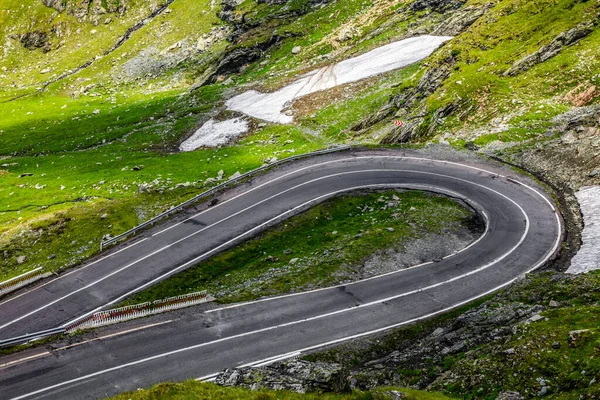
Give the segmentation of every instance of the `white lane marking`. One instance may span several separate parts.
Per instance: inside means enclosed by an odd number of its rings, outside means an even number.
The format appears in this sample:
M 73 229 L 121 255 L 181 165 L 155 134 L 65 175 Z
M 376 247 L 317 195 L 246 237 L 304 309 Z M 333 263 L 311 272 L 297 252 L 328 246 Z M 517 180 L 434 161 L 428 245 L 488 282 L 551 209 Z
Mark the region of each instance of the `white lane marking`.
M 52 350 L 56 352 L 66 350 L 71 348 L 80 346 L 88 343 L 106 339 L 113 337 L 121 336 L 126 334 L 162 325 L 173 322 L 173 320 L 165 321 L 151 324 L 107 335 L 98 337 L 59 348 Z M 0 370 L 13 365 L 20 364 L 27 361 L 34 359 L 50 356 L 53 354 L 46 350 L 45 352 L 36 354 L 30 356 L 5 363 L 0 365 Z
M 493 293 L 511 284 L 519 278 L 519 276 L 509 281 L 490 290 L 453 305 L 432 313 L 406 321 L 363 333 L 342 338 L 297 350 L 299 352 L 303 352 L 369 335 L 416 322 L 441 314 Z M 48 387 L 15 398 L 12 400 L 19 400 L 60 387 L 66 385 L 106 373 L 174 354 L 235 338 L 237 336 L 244 336 L 252 333 L 245 333 L 238 335 L 221 339 L 211 342 L 188 347 L 157 355 L 140 360 L 107 369 Z M 543 265 L 558 249 L 560 243 L 562 231 L 562 223 L 559 215 L 555 213 L 556 220 L 558 228 L 558 234 L 554 246 L 538 264 L 526 271 L 523 275 L 529 273 Z M 535 190 L 532 190 L 548 202 L 548 199 Z M 470 168 L 479 169 L 474 167 Z
M 322 343 L 312 346 L 296 350 L 298 352 L 304 352 L 358 338 L 370 335 L 413 323 L 439 315 L 486 296 L 495 292 L 515 282 L 521 275 L 520 275 L 490 290 L 453 305 L 429 314 L 406 321 L 358 334 Z M 91 378 L 103 374 L 157 359 L 163 357 L 187 351 L 240 337 L 246 336 L 253 333 L 243 333 L 238 335 L 192 346 L 157 355 L 129 363 L 103 370 L 60 383 L 14 398 L 13 400 L 20 400 L 35 395 L 63 386 Z M 534 266 L 522 274 L 524 275 L 533 271 L 542 265 L 557 251 L 560 244 L 562 229 L 562 223 L 558 214 L 555 214 L 559 233 L 552 249 Z M 265 330 L 254 331 L 255 334 Z M 216 376 L 215 373 L 206 377 Z
M 208 310 L 204 313 L 211 313 L 229 309 L 241 307 L 263 302 L 265 302 L 279 299 L 298 296 L 305 294 L 318 292 L 338 288 L 346 285 L 346 287 L 359 284 L 362 282 L 373 280 L 392 275 L 402 273 L 406 271 L 411 270 L 433 264 L 434 264 L 433 260 L 406 268 L 374 276 L 357 281 L 315 289 L 297 293 L 293 293 L 270 297 L 262 299 L 240 303 Z M 486 232 L 478 239 L 465 248 L 446 257 L 444 259 L 452 257 L 471 248 L 480 242 L 489 232 L 489 226 L 486 226 Z M 487 214 L 483 213 L 486 220 L 486 225 L 488 220 Z
M 230 340 L 273 330 L 284 327 L 296 325 L 305 322 L 332 315 L 339 314 L 340 312 L 333 312 L 309 318 L 260 329 L 235 335 L 167 352 L 128 363 L 106 369 L 60 383 L 14 398 L 13 400 L 19 400 L 67 385 L 85 380 L 114 371 L 144 363 L 172 355 L 200 348 Z M 368 332 L 339 339 L 303 349 L 296 350 L 296 352 L 306 351 L 309 349 L 320 347 L 378 332 L 433 316 L 440 313 L 451 309 L 493 292 L 507 285 L 508 283 L 502 285 L 485 293 L 437 312 L 421 317 Z M 380 304 L 394 298 L 390 298 L 370 303 L 366 303 L 352 308 L 341 310 L 341 312 L 345 312 L 353 311 L 358 308 L 363 308 L 369 305 Z M 212 374 L 203 378 L 212 379 L 217 374 Z M 516 247 L 518 247 L 526 235 L 525 233 Z M 427 288 L 423 288 L 414 292 L 421 292 L 427 290 Z M 409 294 L 402 294 L 396 297 L 402 297 Z M 431 287 L 440 286 L 437 283 Z M 515 248 L 506 254 L 507 256 Z M 518 278 L 514 278 L 511 283 Z
M 145 256 L 79 289 L 49 303 L 14 320 L 0 326 L 0 330 L 53 305 L 75 294 L 91 287 L 156 254 L 172 246 L 227 220 L 255 206 L 287 192 L 309 183 L 328 178 L 339 174 L 334 174 L 324 177 L 315 179 L 286 190 L 261 201 L 245 209 L 231 215 L 217 222 L 191 234 Z M 363 159 L 386 159 L 391 158 L 396 160 L 411 159 L 436 163 L 436 160 L 414 157 L 382 156 L 363 156 L 365 157 L 347 158 L 338 160 L 334 160 L 323 163 L 305 167 L 287 174 L 290 175 L 300 171 L 328 164 L 350 160 Z M 77 321 L 90 315 L 108 305 L 113 304 L 113 301 L 107 304 L 77 318 L 64 325 L 65 326 Z M 487 173 L 491 175 L 498 175 L 476 167 L 445 161 L 440 162 L 447 163 L 469 168 Z M 129 292 L 128 295 L 142 289 L 144 286 Z M 243 193 L 237 197 L 248 193 L 256 189 L 256 188 Z M 168 276 L 178 269 L 172 271 L 162 276 Z M 351 171 L 354 172 L 365 172 L 370 170 L 363 170 L 361 171 Z M 383 169 L 380 171 L 393 171 L 395 170 Z M 418 171 L 411 171 L 407 170 L 407 172 L 420 172 Z M 269 183 L 281 178 L 279 177 Z M 110 254 L 104 258 L 110 257 Z M 458 179 L 467 182 L 466 180 Z M 95 263 L 101 260 L 97 260 Z
M 19 317 L 0 326 L 0 330 L 5 328 L 15 323 L 49 307 L 78 293 L 96 285 L 101 282 L 171 247 L 228 220 L 259 205 L 285 193 L 320 180 L 324 180 L 341 174 L 332 174 L 309 181 L 300 184 L 262 200 L 248 207 L 226 217 L 216 222 L 190 234 L 144 256 L 82 287 L 50 302 L 41 307 Z M 122 296 L 115 300 L 110 302 L 62 325 L 67 326 L 100 310 L 104 307 L 114 303 L 126 297 Z M 127 293 L 127 296 L 148 285 L 157 281 L 158 278 L 139 288 Z M 168 275 L 161 276 L 160 279 L 173 273 L 181 268 L 181 266 L 168 272 Z M 371 172 L 368 170 L 363 170 L 359 171 L 352 171 L 346 173 L 358 173 Z M 205 254 L 209 254 L 224 246 L 223 244 Z M 245 236 L 250 230 L 239 236 L 240 237 Z M 280 215 L 286 215 L 289 211 Z M 188 266 L 189 263 L 183 264 Z M 195 259 L 196 260 L 204 256 Z
M 246 191 L 209 209 L 205 210 L 152 235 L 157 235 L 182 224 L 187 221 L 195 218 L 210 210 L 221 206 L 231 201 L 254 191 L 262 187 L 294 174 L 297 174 L 308 169 L 320 167 L 329 164 L 368 159 L 368 160 L 381 159 L 387 159 L 402 160 L 407 159 L 435 163 L 443 163 L 450 164 L 483 172 L 493 176 L 498 176 L 506 179 L 506 176 L 485 170 L 480 168 L 465 164 L 450 161 L 429 159 L 422 157 L 373 155 L 375 156 L 363 156 L 342 158 L 300 168 L 271 180 Z M 82 267 L 60 276 L 55 279 L 12 298 L 0 304 L 1 305 L 20 297 L 25 294 L 47 285 L 65 277 L 72 273 L 80 271 L 88 267 L 138 244 L 146 240 L 145 238 L 116 252 L 110 254 Z M 519 181 L 514 181 L 532 190 L 544 199 L 555 210 L 553 205 L 546 197 L 542 195 L 536 190 Z
M 346 188 L 338 191 L 328 193 L 310 200 L 277 216 L 266 222 L 253 228 L 189 261 L 142 285 L 117 298 L 82 315 L 64 324 L 63 327 L 69 326 L 103 309 L 124 299 L 137 292 L 158 282 L 200 260 L 228 245 L 280 219 L 284 216 L 324 198 L 330 197 L 337 194 L 364 188 L 381 187 L 423 187 L 427 185 L 415 184 L 411 185 L 403 184 L 377 184 L 375 185 L 367 185 L 350 188 Z M 406 170 L 377 169 L 375 170 L 367 170 L 351 171 L 324 176 L 298 185 L 270 197 L 230 216 L 180 240 L 181 241 L 205 230 L 251 208 L 280 195 L 316 181 L 327 179 L 336 176 L 365 173 L 370 172 L 406 172 L 418 174 L 430 175 L 457 180 L 473 185 L 480 186 L 493 192 L 502 195 L 498 192 L 485 186 L 470 182 L 469 181 L 440 174 Z M 231 308 L 244 305 L 291 296 L 312 292 L 307 292 L 297 293 L 249 302 L 231 306 L 224 308 Z M 363 282 L 367 280 L 374 279 L 378 277 L 400 272 L 430 264 L 431 263 L 424 263 L 413 267 L 362 280 Z M 462 199 L 467 197 L 443 188 L 434 188 L 438 191 L 452 193 Z M 321 288 L 313 291 L 326 290 L 331 288 Z M 488 216 L 484 214 L 486 221 Z M 426 188 L 432 189 L 431 185 Z M 476 243 L 484 237 L 483 236 L 479 239 Z M 488 230 L 486 225 L 486 231 L 486 235 Z M 515 202 L 505 197 L 509 200 L 514 203 Z M 206 312 L 216 311 L 210 310 Z M 338 287 L 343 285 L 333 286 Z
M 323 162 L 323 163 L 306 166 L 290 172 L 248 190 L 232 198 L 194 215 L 161 231 L 157 232 L 153 236 L 158 235 L 199 216 L 212 209 L 217 208 L 233 200 L 246 195 L 260 188 L 292 175 L 302 172 L 308 169 L 321 167 L 325 165 L 358 160 L 387 159 L 402 160 L 406 159 L 413 160 L 437 163 L 447 163 L 480 171 L 496 176 L 505 177 L 504 175 L 501 175 L 472 166 L 448 161 L 427 159 L 428 158 L 397 156 L 358 156 L 360 157 L 344 158 Z M 17 296 L 11 298 L 0 304 L 0 306 L 6 303 L 33 291 L 86 268 L 132 247 L 148 239 L 149 238 L 145 238 L 116 252 L 110 254 L 82 267 L 60 276 L 44 284 L 34 288 Z M 0 326 L 1 330 L 6 326 Z
M 156 236 L 176 227 L 205 213 L 211 210 L 222 206 L 238 198 L 248 194 L 263 187 L 290 176 L 304 171 L 308 169 L 320 167 L 325 165 L 349 161 L 369 159 L 386 159 L 390 158 L 396 160 L 401 160 L 406 159 L 422 161 L 432 161 L 438 163 L 447 163 L 480 171 L 492 175 L 503 177 L 505 176 L 501 175 L 475 167 L 464 164 L 453 162 L 440 160 L 436 160 L 418 157 L 392 156 L 357 156 L 359 157 L 345 158 L 328 161 L 303 167 L 277 177 L 255 187 L 251 188 L 246 191 L 212 207 L 198 213 L 155 233 L 151 236 Z
M 340 193 L 367 188 L 390 187 L 400 187 L 408 185 L 396 184 L 375 184 L 373 185 L 366 185 L 349 188 L 328 193 L 312 199 L 281 214 L 247 231 L 224 243 L 181 265 L 117 298 L 103 305 L 64 324 L 64 327 L 69 326 L 88 316 L 122 300 L 135 293 L 162 280 L 175 273 L 204 258 L 238 240 L 280 219 L 284 216 L 324 198 L 330 197 Z M 332 175 L 316 179 L 319 180 L 345 174 L 351 174 L 369 172 L 375 172 L 379 170 L 364 170 L 360 171 L 355 171 Z M 253 206 L 247 208 L 249 209 L 259 204 L 258 202 Z M 382 170 L 385 171 L 394 171 L 392 170 Z M 314 182 L 310 181 L 305 184 Z M 297 187 L 305 185 L 302 184 Z M 401 169 L 399 172 L 403 172 Z
M 144 238 L 130 245 L 96 260 L 79 268 L 75 268 L 71 271 L 62 275 L 43 284 L 32 288 L 32 289 L 22 293 L 17 296 L 12 297 L 0 303 L 0 307 L 1 306 L 20 297 L 24 295 L 32 292 L 56 281 L 72 274 L 83 270 L 88 267 L 93 265 L 110 257 L 128 249 L 137 245 L 149 239 L 148 238 Z

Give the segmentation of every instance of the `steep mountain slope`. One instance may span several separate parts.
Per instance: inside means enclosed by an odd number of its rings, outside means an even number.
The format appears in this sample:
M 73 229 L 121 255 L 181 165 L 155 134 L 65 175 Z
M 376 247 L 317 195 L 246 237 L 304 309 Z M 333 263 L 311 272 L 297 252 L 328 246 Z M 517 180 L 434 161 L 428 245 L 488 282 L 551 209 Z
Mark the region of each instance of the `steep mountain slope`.
M 100 237 L 119 233 L 235 173 L 248 171 L 270 160 L 342 143 L 353 143 L 446 142 L 453 146 L 486 152 L 529 169 L 564 191 L 576 244 L 579 215 L 572 191 L 583 185 L 599 183 L 598 109 L 595 105 L 599 96 L 598 1 L 450 0 L 299 0 L 277 1 L 251 0 L 78 1 L 6 0 L 0 7 L 0 112 L 0 156 L 2 160 L 0 188 L 0 278 L 6 278 L 38 266 L 51 270 L 66 268 L 97 252 Z M 326 67 L 394 41 L 427 34 L 455 37 L 422 63 L 303 97 L 284 111 L 295 117 L 292 124 L 269 123 L 246 117 L 250 132 L 226 146 L 181 152 L 178 146 L 208 119 L 225 120 L 242 115 L 226 109 L 226 100 L 249 89 L 274 90 L 319 67 Z M 401 128 L 391 122 L 398 119 L 405 121 Z

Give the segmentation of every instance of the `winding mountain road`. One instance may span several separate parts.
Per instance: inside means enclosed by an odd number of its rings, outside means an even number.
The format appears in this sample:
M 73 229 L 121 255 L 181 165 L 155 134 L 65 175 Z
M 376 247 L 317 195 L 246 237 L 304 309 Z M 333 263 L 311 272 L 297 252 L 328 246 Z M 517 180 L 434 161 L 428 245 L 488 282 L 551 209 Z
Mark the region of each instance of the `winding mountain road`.
M 523 274 L 541 266 L 558 251 L 563 231 L 561 219 L 550 197 L 532 181 L 518 176 L 499 165 L 487 162 L 456 162 L 432 159 L 418 151 L 349 151 L 288 164 L 224 194 L 216 206 L 202 209 L 183 220 L 166 224 L 147 233 L 131 245 L 116 249 L 89 264 L 0 303 L 0 339 L 59 326 L 124 298 L 130 293 L 194 264 L 334 195 L 358 189 L 391 187 L 428 190 L 461 198 L 483 215 L 487 223 L 486 233 L 468 248 L 442 260 L 341 286 L 273 298 L 206 311 L 141 329 L 51 352 L 41 349 L 38 355 L 20 359 L 0 357 L 0 399 L 63 399 L 96 398 L 148 386 L 161 381 L 211 376 L 224 368 L 255 363 L 317 348 L 407 324 L 447 311 L 506 286 Z

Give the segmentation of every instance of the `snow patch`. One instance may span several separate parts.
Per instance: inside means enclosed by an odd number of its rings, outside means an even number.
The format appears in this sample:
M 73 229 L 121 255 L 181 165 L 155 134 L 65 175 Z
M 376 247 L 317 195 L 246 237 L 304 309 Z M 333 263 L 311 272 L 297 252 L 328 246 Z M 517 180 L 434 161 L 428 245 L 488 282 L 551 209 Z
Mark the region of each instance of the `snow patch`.
M 192 151 L 201 147 L 215 147 L 227 144 L 232 140 L 249 131 L 249 122 L 241 118 L 235 118 L 220 122 L 213 119 L 208 121 L 189 138 L 180 145 L 180 151 Z
M 319 69 L 306 74 L 298 80 L 279 90 L 271 93 L 262 93 L 255 91 L 249 91 L 228 100 L 226 104 L 229 109 L 242 112 L 247 115 L 264 120 L 277 123 L 292 123 L 294 118 L 281 112 L 294 101 L 303 96 L 367 78 L 383 73 L 402 68 L 419 61 L 429 56 L 442 44 L 453 38 L 445 36 L 433 36 L 425 35 L 395 42 L 373 50 L 360 56 L 343 61 L 337 64 Z
M 580 204 L 584 220 L 584 228 L 582 234 L 582 245 L 579 251 L 572 260 L 571 265 L 567 271 L 569 273 L 578 274 L 600 269 L 600 186 L 593 186 L 584 188 L 575 194 Z

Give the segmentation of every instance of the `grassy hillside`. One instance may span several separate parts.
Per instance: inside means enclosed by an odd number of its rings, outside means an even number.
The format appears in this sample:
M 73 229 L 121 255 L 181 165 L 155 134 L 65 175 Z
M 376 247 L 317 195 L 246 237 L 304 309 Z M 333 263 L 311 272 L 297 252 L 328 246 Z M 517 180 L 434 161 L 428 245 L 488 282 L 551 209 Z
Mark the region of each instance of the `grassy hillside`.
M 122 232 L 215 184 L 212 178 L 250 171 L 274 157 L 283 158 L 337 144 L 445 143 L 464 150 L 477 151 L 509 161 L 543 178 L 558 190 L 570 235 L 564 250 L 576 251 L 581 217 L 571 192 L 584 185 L 600 185 L 600 88 L 600 2 L 596 0 L 174 0 L 94 0 L 88 8 L 82 1 L 2 0 L 0 12 L 0 281 L 36 267 L 55 272 L 74 266 L 98 252 L 101 237 Z M 438 378 L 430 387 L 468 398 L 492 398 L 503 388 L 512 387 L 534 397 L 541 388 L 537 374 L 554 381 L 554 398 L 568 398 L 572 395 L 597 396 L 596 297 L 591 289 L 567 302 L 563 288 L 596 287 L 597 276 L 563 284 L 550 277 L 537 278 L 523 288 L 522 304 L 536 303 L 538 287 L 557 292 L 541 299 L 565 302 L 544 312 L 546 320 L 527 326 L 500 344 L 488 344 L 434 364 L 429 358 L 422 367 L 393 370 L 401 385 L 412 385 L 431 375 Z M 328 66 L 396 40 L 423 34 L 455 36 L 428 59 L 403 69 L 308 96 L 290 105 L 296 121 L 286 126 L 249 118 L 250 132 L 230 145 L 180 153 L 178 145 L 210 118 L 222 120 L 239 115 L 225 109 L 224 101 L 248 89 L 275 90 L 317 67 Z M 301 398 L 293 394 L 253 393 L 194 383 L 164 385 L 147 392 L 128 394 L 126 398 L 184 398 L 214 394 L 236 398 Z M 592 329 L 581 347 L 567 345 L 570 330 Z M 331 398 L 381 398 L 375 391 Z M 437 398 L 407 391 L 407 398 Z M 397 118 L 406 122 L 401 128 L 391 123 Z M 516 349 L 513 358 L 503 352 L 508 348 Z M 576 116 L 588 112 L 587 120 Z M 554 340 L 563 344 L 553 349 Z

